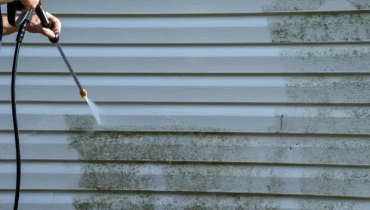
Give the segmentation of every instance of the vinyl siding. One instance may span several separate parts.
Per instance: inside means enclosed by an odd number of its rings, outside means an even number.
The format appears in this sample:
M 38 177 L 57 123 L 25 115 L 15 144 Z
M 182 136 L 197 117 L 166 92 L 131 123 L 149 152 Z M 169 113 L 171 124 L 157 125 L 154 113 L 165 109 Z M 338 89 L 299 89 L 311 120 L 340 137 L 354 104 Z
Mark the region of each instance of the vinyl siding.
M 370 209 L 370 158 L 369 123 L 370 46 L 369 3 L 364 0 L 317 0 L 301 1 L 289 0 L 181 1 L 163 0 L 153 1 L 145 0 L 132 2 L 124 0 L 86 1 L 43 1 L 46 9 L 60 18 L 63 26 L 60 42 L 89 97 L 98 105 L 102 124 L 98 125 L 85 101 L 81 99 L 76 86 L 56 48 L 43 36 L 27 33 L 20 51 L 17 82 L 17 105 L 22 157 L 22 190 L 20 200 L 20 210 L 165 209 L 239 209 L 290 210 L 296 209 L 355 210 Z M 0 60 L 0 210 L 12 209 L 15 184 L 15 153 L 10 101 L 10 83 L 15 34 L 4 38 Z

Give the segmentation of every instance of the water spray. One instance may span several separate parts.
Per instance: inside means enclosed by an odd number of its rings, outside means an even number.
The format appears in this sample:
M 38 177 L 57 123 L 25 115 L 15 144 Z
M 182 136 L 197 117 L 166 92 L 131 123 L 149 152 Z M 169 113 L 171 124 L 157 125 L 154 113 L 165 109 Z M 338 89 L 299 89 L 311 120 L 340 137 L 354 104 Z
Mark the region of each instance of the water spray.
M 53 29 L 53 23 L 48 19 L 40 0 L 40 1 L 36 8 L 30 11 L 22 12 L 16 19 L 16 14 L 18 10 L 24 8 L 20 1 L 14 1 L 7 4 L 7 12 L 8 20 L 9 24 L 15 27 L 19 27 L 18 33 L 16 39 L 16 45 L 13 63 L 12 73 L 11 92 L 12 110 L 15 139 L 16 152 L 17 172 L 16 187 L 14 205 L 14 210 L 18 209 L 19 198 L 21 178 L 21 161 L 19 139 L 17 118 L 16 109 L 15 88 L 16 74 L 18 61 L 18 57 L 21 44 L 25 35 L 27 26 L 31 21 L 35 12 L 41 21 L 43 27 Z M 74 79 L 78 87 L 81 98 L 86 99 L 86 100 L 99 124 L 100 124 L 99 115 L 98 109 L 92 101 L 88 99 L 87 91 L 83 89 L 77 77 L 67 59 L 59 43 L 59 36 L 55 38 L 49 38 L 49 42 L 56 44 L 56 46 Z
M 85 98 L 94 116 L 98 123 L 99 125 L 101 122 L 99 117 L 99 113 L 98 109 L 94 103 L 88 98 L 87 91 L 84 89 L 82 87 L 76 75 L 66 57 L 59 43 L 55 43 L 63 59 L 75 81 L 79 90 L 80 95 L 84 100 Z

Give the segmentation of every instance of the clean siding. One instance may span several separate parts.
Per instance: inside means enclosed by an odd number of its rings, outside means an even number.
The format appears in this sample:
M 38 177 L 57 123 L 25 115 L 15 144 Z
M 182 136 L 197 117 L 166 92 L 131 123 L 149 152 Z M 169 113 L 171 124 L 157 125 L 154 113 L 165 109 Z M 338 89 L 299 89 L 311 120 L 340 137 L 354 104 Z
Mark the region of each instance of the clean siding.
M 46 9 L 61 18 L 63 27 L 60 42 L 88 95 L 98 105 L 103 125 L 97 125 L 87 105 L 79 96 L 77 88 L 56 48 L 40 35 L 27 33 L 20 52 L 17 83 L 18 115 L 23 163 L 22 188 L 20 209 L 35 210 L 142 209 L 260 209 L 272 210 L 315 209 L 358 210 L 370 209 L 370 177 L 369 104 L 370 24 L 370 4 L 364 0 L 320 0 L 298 1 L 292 0 L 228 1 L 224 0 L 178 1 L 167 0 L 143 1 L 106 0 L 101 6 L 99 1 L 67 1 L 43 1 Z M 15 154 L 10 102 L 10 75 L 14 46 L 14 35 L 4 38 L 0 60 L 0 210 L 12 209 L 15 183 Z

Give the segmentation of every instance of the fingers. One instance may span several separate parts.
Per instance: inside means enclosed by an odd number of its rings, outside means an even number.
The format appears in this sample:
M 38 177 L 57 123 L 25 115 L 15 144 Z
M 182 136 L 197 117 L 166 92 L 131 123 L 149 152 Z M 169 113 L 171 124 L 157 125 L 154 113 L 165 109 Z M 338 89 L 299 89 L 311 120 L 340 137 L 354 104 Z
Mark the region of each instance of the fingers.
M 52 38 L 57 38 L 61 32 L 61 23 L 58 18 L 47 12 L 45 12 L 47 16 L 48 19 L 52 22 L 53 26 L 53 28 L 51 29 L 43 27 L 39 18 L 37 15 L 34 15 L 30 23 L 27 28 L 27 32 L 28 31 L 32 33 L 40 33 L 44 35 L 49 38 L 54 39 Z
M 46 14 L 48 18 L 53 24 L 54 28 L 53 26 L 52 32 L 53 31 L 55 35 L 55 37 L 50 37 L 53 38 L 58 37 L 61 32 L 61 21 L 60 23 L 59 19 L 52 15 L 48 12 L 46 12 Z
M 41 29 L 41 34 L 42 34 L 48 37 L 49 38 L 56 38 L 56 34 L 51 30 L 43 27 Z

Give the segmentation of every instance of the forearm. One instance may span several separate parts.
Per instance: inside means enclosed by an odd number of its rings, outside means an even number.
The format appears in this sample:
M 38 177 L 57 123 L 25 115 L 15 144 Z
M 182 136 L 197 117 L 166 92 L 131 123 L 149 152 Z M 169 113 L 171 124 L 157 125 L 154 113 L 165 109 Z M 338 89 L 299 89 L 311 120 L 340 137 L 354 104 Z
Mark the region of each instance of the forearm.
M 3 34 L 4 36 L 14 33 L 18 31 L 18 28 L 10 25 L 8 22 L 8 20 L 6 16 L 2 16 L 3 24 Z
M 8 22 L 8 20 L 6 16 L 2 16 L 3 24 L 3 34 L 4 36 L 7 35 L 11 34 L 17 31 L 18 29 L 18 28 L 11 26 Z M 13 1 L 15 0 L 0 0 L 0 4 L 5 4 Z
M 0 4 L 3 4 L 8 3 L 13 1 L 15 0 L 0 0 Z

